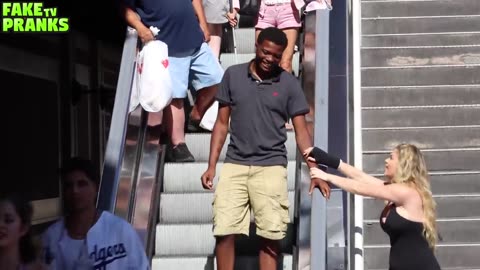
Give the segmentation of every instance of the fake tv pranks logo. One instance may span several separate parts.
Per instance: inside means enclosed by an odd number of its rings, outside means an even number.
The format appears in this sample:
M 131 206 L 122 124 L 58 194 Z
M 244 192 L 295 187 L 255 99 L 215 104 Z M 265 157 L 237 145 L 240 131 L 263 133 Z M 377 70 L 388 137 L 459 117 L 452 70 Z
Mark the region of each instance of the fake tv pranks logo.
M 43 3 L 39 2 L 2 2 L 2 32 L 67 32 L 69 29 L 69 18 L 59 18 L 57 12 L 57 7 L 44 7 Z

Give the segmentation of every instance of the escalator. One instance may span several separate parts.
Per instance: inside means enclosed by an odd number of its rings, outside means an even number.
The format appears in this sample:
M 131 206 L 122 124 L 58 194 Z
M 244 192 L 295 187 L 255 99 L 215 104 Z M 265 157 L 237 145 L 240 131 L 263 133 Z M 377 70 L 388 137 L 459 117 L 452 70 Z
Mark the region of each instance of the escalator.
M 157 126 L 151 124 L 152 116 L 139 108 L 129 115 L 128 107 L 137 39 L 135 31 L 128 30 L 123 53 L 115 103 L 105 157 L 98 207 L 103 210 L 111 211 L 129 221 L 135 228 L 144 242 L 147 254 L 152 260 L 152 269 L 216 269 L 214 255 L 215 240 L 212 231 L 212 210 L 213 192 L 203 190 L 199 178 L 207 168 L 210 140 L 210 133 L 187 134 L 186 142 L 196 159 L 196 163 L 165 163 L 166 140 L 158 138 L 160 132 Z M 290 221 L 286 238 L 281 243 L 282 255 L 279 259 L 278 269 L 345 269 L 347 257 L 346 246 L 346 196 L 338 190 L 332 190 L 332 199 L 326 203 L 317 189 L 312 196 L 308 195 L 309 179 L 308 170 L 296 148 L 294 132 L 289 132 L 286 144 L 288 155 L 288 186 L 290 206 Z M 306 15 L 303 38 L 309 34 L 314 36 L 317 43 L 313 48 L 313 54 L 306 58 L 302 42 L 294 58 L 294 71 L 304 82 L 304 88 L 309 88 L 313 95 L 311 105 L 314 110 L 310 122 L 315 144 L 328 150 L 328 102 L 324 102 L 328 97 L 328 68 L 318 68 L 318 63 L 328 63 L 328 24 L 328 10 Z M 258 269 L 258 238 L 255 234 L 255 226 L 251 222 L 250 237 L 239 236 L 236 242 L 236 252 L 235 269 Z M 253 58 L 253 29 L 239 29 L 237 36 L 239 48 L 238 62 L 244 62 Z M 224 54 L 221 59 L 223 68 L 235 63 L 233 54 Z M 229 139 L 227 138 L 217 166 L 217 178 L 224 158 Z M 309 68 L 302 71 L 300 59 Z M 313 84 L 305 85 L 310 78 Z

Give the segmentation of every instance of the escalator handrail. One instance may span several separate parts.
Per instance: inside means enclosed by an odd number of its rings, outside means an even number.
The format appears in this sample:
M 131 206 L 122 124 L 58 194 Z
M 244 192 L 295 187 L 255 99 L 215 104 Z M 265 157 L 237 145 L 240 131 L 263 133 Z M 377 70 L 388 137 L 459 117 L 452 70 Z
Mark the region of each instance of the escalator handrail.
M 115 208 L 117 193 L 119 185 L 119 181 L 126 134 L 129 109 L 129 104 L 134 71 L 134 67 L 138 37 L 137 33 L 132 27 L 127 27 L 125 40 L 123 49 L 119 74 L 117 84 L 115 100 L 111 121 L 107 145 L 105 152 L 100 189 L 98 198 L 97 207 L 100 210 L 108 211 L 113 213 Z

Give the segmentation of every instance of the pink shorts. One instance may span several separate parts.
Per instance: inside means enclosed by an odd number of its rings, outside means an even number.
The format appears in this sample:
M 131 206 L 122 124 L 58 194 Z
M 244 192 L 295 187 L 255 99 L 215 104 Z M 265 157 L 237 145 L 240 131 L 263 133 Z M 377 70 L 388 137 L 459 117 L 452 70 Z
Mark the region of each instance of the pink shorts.
M 301 26 L 300 15 L 293 2 L 284 4 L 266 6 L 262 0 L 258 15 L 258 20 L 255 28 L 260 29 L 264 29 L 270 27 L 275 27 L 280 29 L 295 28 L 300 28 Z

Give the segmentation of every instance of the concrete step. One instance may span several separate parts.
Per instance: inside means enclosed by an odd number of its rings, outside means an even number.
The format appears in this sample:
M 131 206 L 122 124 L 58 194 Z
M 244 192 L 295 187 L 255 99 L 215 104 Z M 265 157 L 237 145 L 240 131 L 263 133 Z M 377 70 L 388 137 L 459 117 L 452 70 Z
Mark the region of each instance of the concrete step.
M 435 195 L 451 195 L 480 194 L 480 171 L 471 171 L 469 172 L 434 172 L 429 175 L 431 185 L 432 193 Z M 383 180 L 383 174 L 379 175 L 373 175 Z
M 437 204 L 437 219 L 456 219 L 471 218 L 480 219 L 480 208 L 475 206 L 480 205 L 480 194 L 475 195 L 468 195 L 446 196 L 433 196 Z M 378 220 L 381 212 L 385 205 L 383 201 L 375 199 L 366 198 L 364 201 L 364 220 Z
M 480 15 L 471 15 L 467 16 L 459 16 L 451 17 L 447 16 L 425 17 L 413 17 L 391 18 L 362 18 L 362 35 L 379 34 L 395 34 L 418 33 L 434 33 L 457 32 L 474 32 L 479 30 L 478 25 L 480 25 Z
M 480 219 L 476 219 L 472 220 L 443 220 L 437 221 L 437 231 L 440 236 L 438 244 L 447 243 L 445 244 L 462 243 L 480 243 L 480 235 L 478 231 L 480 227 Z M 390 241 L 387 234 L 382 230 L 378 221 L 377 220 L 373 222 L 369 221 L 364 222 L 364 233 L 365 245 L 389 245 Z
M 436 86 L 414 87 L 366 87 L 362 88 L 362 107 L 408 106 L 444 105 L 455 105 L 480 104 L 480 85 L 438 85 Z
M 167 225 L 157 225 L 156 232 L 156 239 L 155 256 L 213 256 L 215 247 L 215 239 L 212 232 L 213 224 L 169 224 Z M 255 224 L 251 223 L 249 237 L 242 235 L 237 236 L 235 247 L 236 255 L 244 255 L 255 256 L 259 253 L 260 237 L 255 234 Z M 292 254 L 292 249 L 295 239 L 293 224 L 290 224 L 285 238 L 280 241 L 280 246 L 282 253 Z M 178 239 L 183 239 L 183 241 L 178 241 Z
M 362 17 L 394 17 L 417 16 L 432 16 L 455 15 L 475 15 L 480 14 L 480 2 L 477 0 L 453 0 L 431 1 L 369 1 L 363 0 L 361 6 Z
M 480 64 L 480 45 L 476 46 L 448 47 L 426 47 L 374 48 L 362 49 L 361 55 L 362 67 L 388 67 L 411 66 L 440 65 L 457 65 Z
M 480 194 L 480 172 L 477 172 L 469 174 L 459 174 L 454 172 L 450 174 L 436 175 L 431 175 L 430 177 L 432 192 L 435 195 L 450 195 L 473 194 Z
M 465 270 L 468 269 L 476 269 L 480 268 L 480 248 L 480 244 L 475 245 L 467 245 L 445 246 L 438 246 L 436 250 L 436 256 L 442 269 L 456 268 Z M 365 247 L 365 269 L 388 269 L 389 250 L 389 246 L 381 246 L 377 247 Z
M 363 130 L 362 134 L 363 146 L 363 151 L 387 150 L 391 150 L 400 143 L 411 143 L 422 149 L 441 149 L 464 148 L 472 148 L 480 146 L 480 126 L 475 127 L 455 127 L 447 128 L 443 127 L 423 129 L 379 129 Z
M 423 150 L 423 153 L 426 160 L 427 167 L 430 172 L 441 171 L 476 171 L 479 169 L 478 162 L 480 159 L 480 149 L 476 148 L 474 149 L 439 150 L 432 151 L 428 150 Z M 367 172 L 375 174 L 384 174 L 385 159 L 389 156 L 390 151 L 386 152 L 379 152 L 363 153 L 363 169 Z
M 152 261 L 152 270 L 217 270 L 216 259 L 212 256 L 196 256 L 186 257 L 164 256 L 155 256 Z M 259 269 L 257 256 L 236 256 L 234 270 L 255 270 Z M 279 259 L 277 266 L 277 270 L 293 270 L 293 259 L 291 254 L 283 254 Z
M 166 163 L 164 169 L 163 193 L 191 193 L 200 192 L 198 193 L 207 192 L 202 187 L 200 178 L 208 167 L 208 163 L 204 162 L 195 162 L 187 165 L 180 163 Z M 296 161 L 290 161 L 287 166 L 287 170 L 288 190 L 294 190 L 295 186 L 295 171 Z M 223 164 L 224 163 L 218 163 L 216 169 L 216 176 L 214 179 L 214 186 L 216 186 Z
M 212 205 L 214 196 L 214 192 L 205 192 L 203 193 L 162 193 L 160 196 L 159 223 L 162 224 L 185 224 L 212 223 L 212 213 L 213 215 Z M 289 203 L 290 203 L 289 212 L 290 220 L 293 221 L 294 209 L 294 192 L 290 191 L 288 195 Z
M 185 141 L 190 151 L 195 158 L 197 162 L 208 162 L 210 150 L 210 143 L 211 133 L 190 133 L 186 135 Z M 287 152 L 287 160 L 296 160 L 297 147 L 294 132 L 287 132 L 287 142 L 286 140 L 285 145 Z M 228 134 L 218 160 L 222 161 L 225 159 L 225 155 L 227 151 L 228 145 L 230 142 L 230 137 Z
M 412 127 L 461 126 L 480 125 L 480 117 L 476 117 L 480 114 L 480 106 L 463 106 L 459 107 L 416 107 L 412 108 L 392 107 L 384 107 L 380 109 L 362 109 L 362 124 L 364 128 L 383 128 L 406 127 Z
M 440 85 L 459 85 L 480 84 L 480 76 L 476 76 L 480 73 L 480 65 L 462 65 L 458 66 L 415 66 L 388 68 L 362 68 L 362 87 L 385 86 L 417 86 Z
M 458 33 L 452 32 L 450 33 L 441 33 L 421 34 L 377 35 L 362 35 L 362 48 L 375 47 L 381 47 L 426 46 L 447 46 L 470 45 L 480 45 L 480 32 L 466 32 Z

